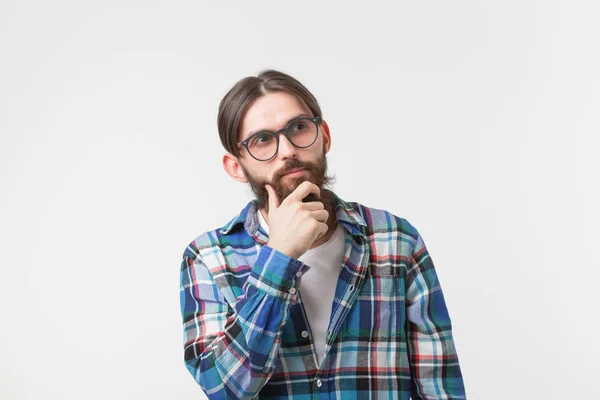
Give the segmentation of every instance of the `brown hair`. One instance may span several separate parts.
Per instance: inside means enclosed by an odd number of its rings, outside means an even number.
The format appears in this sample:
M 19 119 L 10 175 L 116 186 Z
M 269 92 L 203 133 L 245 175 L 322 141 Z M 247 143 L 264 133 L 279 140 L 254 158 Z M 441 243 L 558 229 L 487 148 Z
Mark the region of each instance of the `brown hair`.
M 322 117 L 321 109 L 316 99 L 309 90 L 294 78 L 282 72 L 274 70 L 263 70 L 256 76 L 248 76 L 238 81 L 228 92 L 221 101 L 219 107 L 217 121 L 220 139 L 225 149 L 236 157 L 240 157 L 240 152 L 237 144 L 241 123 L 247 110 L 254 100 L 268 93 L 281 91 L 295 95 L 302 104 L 316 117 Z

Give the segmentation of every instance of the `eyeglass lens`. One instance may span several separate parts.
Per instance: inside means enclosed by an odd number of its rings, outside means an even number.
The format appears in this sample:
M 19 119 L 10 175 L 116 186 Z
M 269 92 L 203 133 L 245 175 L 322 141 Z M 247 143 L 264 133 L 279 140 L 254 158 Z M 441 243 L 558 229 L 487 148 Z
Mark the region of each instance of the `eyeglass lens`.
M 287 129 L 292 144 L 298 147 L 308 147 L 313 144 L 317 136 L 317 124 L 313 121 L 309 119 L 298 119 L 290 124 Z M 252 156 L 259 160 L 266 160 L 272 158 L 277 151 L 277 141 L 275 137 L 272 133 L 265 132 L 253 136 L 248 143 L 248 150 Z

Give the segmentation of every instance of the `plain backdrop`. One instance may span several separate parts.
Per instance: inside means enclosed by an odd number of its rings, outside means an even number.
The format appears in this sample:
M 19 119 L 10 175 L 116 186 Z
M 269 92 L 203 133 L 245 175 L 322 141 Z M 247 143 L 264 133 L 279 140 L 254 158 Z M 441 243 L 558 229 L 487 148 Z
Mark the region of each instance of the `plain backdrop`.
M 386 210 L 409 221 L 422 233 L 438 272 L 453 323 L 456 344 L 469 399 L 600 399 L 598 330 L 600 279 L 598 255 L 600 60 L 600 7 L 597 2 L 532 0 L 486 1 L 323 2 L 33 1 L 3 0 L 0 6 L 0 308 L 0 399 L 205 399 L 202 391 L 185 368 L 179 298 L 180 260 L 186 245 L 203 232 L 223 226 L 253 198 L 248 187 L 231 179 L 221 167 L 222 152 L 216 125 L 218 102 L 237 80 L 266 68 L 277 68 L 300 79 L 318 98 L 333 136 L 328 169 L 338 177 L 334 189 L 343 199 Z

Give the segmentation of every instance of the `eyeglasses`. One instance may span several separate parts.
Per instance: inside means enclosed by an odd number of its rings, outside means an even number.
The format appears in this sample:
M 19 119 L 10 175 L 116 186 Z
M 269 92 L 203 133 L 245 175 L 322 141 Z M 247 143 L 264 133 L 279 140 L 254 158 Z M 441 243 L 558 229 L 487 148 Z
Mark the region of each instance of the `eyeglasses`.
M 244 147 L 253 158 L 259 161 L 267 161 L 273 158 L 277 153 L 279 145 L 279 134 L 284 133 L 286 137 L 295 147 L 302 148 L 306 148 L 314 144 L 318 136 L 318 126 L 321 121 L 321 117 L 300 117 L 295 119 L 285 128 L 274 132 L 265 130 L 256 133 L 250 136 L 242 142 L 238 143 L 238 147 Z

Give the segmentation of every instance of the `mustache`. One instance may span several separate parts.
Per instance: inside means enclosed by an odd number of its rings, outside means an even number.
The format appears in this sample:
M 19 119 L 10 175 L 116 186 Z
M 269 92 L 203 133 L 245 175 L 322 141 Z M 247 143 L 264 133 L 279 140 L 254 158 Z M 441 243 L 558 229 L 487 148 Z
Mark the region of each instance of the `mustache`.
M 300 168 L 308 170 L 311 170 L 311 166 L 296 159 L 292 159 L 284 165 L 285 166 L 281 168 L 281 170 L 277 172 L 274 177 L 275 179 L 276 180 L 280 178 L 285 174 L 289 172 L 294 169 Z

